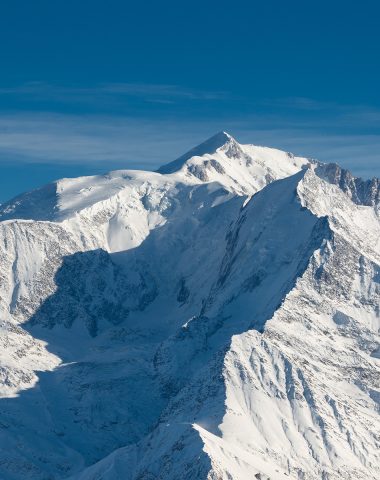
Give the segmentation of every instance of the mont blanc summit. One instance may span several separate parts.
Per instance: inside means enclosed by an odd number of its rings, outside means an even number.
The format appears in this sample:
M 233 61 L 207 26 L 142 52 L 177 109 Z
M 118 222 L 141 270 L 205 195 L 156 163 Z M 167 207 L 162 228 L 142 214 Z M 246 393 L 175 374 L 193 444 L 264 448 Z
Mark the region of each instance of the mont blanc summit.
M 325 164 L 271 148 L 239 144 L 230 134 L 222 132 L 155 172 L 120 170 L 103 175 L 58 180 L 0 205 L 0 478 L 4 480 L 181 480 L 377 480 L 380 476 L 380 181 L 358 179 L 335 164 Z

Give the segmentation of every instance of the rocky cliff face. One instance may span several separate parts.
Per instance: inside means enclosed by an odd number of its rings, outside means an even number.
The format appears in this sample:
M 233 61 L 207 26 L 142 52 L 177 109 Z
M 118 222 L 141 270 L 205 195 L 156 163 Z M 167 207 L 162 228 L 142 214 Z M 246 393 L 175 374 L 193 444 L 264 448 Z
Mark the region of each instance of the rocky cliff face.
M 379 181 L 365 182 L 333 165 L 324 165 L 269 148 L 241 145 L 224 131 L 157 172 L 118 171 L 103 176 L 66 179 L 19 197 L 0 207 L 0 254 L 1 384 L 0 477 L 6 479 L 234 479 L 375 479 L 379 477 L 380 319 L 380 264 Z

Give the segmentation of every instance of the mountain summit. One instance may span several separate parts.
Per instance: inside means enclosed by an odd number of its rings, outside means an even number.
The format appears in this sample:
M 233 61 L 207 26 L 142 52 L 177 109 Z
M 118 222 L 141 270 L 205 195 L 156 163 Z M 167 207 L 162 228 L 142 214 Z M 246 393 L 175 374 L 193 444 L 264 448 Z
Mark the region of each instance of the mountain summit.
M 273 181 L 293 174 L 310 164 L 310 160 L 271 148 L 240 144 L 230 135 L 225 132 L 220 132 L 178 159 L 160 168 L 157 172 L 148 172 L 121 170 L 98 176 L 69 179 L 62 179 L 28 193 L 23 194 L 0 206 L 0 219 L 19 218 L 41 220 L 56 220 L 66 218 L 99 202 L 106 201 L 116 195 L 122 195 L 121 191 L 128 192 L 132 184 L 151 182 L 156 185 L 167 182 L 174 184 L 179 182 L 190 185 L 216 182 L 232 193 L 242 195 L 252 195 L 269 183 Z M 165 175 L 164 180 L 158 173 Z
M 223 131 L 157 172 L 121 170 L 98 176 L 63 179 L 13 199 L 0 207 L 0 314 L 1 326 L 0 411 L 0 479 L 9 480 L 33 479 L 110 480 L 226 480 L 374 480 L 379 478 L 380 318 L 380 181 L 362 181 L 336 165 L 326 165 L 271 148 L 240 144 Z
M 200 157 L 206 154 L 213 154 L 217 152 L 217 150 L 223 147 L 226 148 L 227 144 L 234 147 L 237 146 L 236 140 L 230 135 L 227 132 L 221 131 L 199 145 L 193 148 L 189 151 L 177 159 L 159 168 L 157 171 L 164 174 L 173 173 L 181 169 L 186 161 L 193 157 Z
M 175 174 L 187 178 L 196 178 L 203 182 L 217 181 L 236 194 L 252 194 L 259 190 L 265 185 L 276 179 L 291 175 L 310 163 L 308 159 L 295 156 L 291 154 L 274 149 L 250 145 L 241 145 L 230 135 L 225 132 L 220 132 L 188 152 L 173 162 L 163 166 L 157 171 L 163 174 Z

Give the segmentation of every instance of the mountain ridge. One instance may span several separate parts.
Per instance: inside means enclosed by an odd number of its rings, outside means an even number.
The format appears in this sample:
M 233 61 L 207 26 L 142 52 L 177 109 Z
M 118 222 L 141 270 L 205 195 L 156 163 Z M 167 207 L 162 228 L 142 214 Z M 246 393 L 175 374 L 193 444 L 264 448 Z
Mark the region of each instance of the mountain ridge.
M 239 144 L 224 131 L 206 143 L 216 149 L 195 149 L 176 172 L 163 173 L 122 170 L 99 176 L 62 180 L 57 186 L 4 204 L 0 216 L 0 304 L 1 334 L 0 405 L 4 427 L 0 429 L 0 475 L 5 480 L 32 479 L 115 480 L 166 479 L 245 480 L 249 478 L 309 480 L 376 479 L 379 473 L 378 402 L 380 391 L 378 355 L 380 318 L 380 230 L 377 183 L 362 183 L 338 168 L 270 149 Z
M 275 149 L 250 145 L 242 146 L 230 135 L 225 132 L 220 132 L 196 147 L 186 154 L 175 161 L 161 167 L 155 172 L 147 172 L 136 170 L 117 170 L 101 175 L 61 179 L 29 192 L 19 195 L 13 199 L 0 205 L 0 218 L 4 220 L 18 217 L 27 219 L 28 215 L 32 219 L 50 220 L 65 218 L 65 210 L 70 215 L 70 208 L 65 208 L 64 201 L 65 197 L 74 204 L 74 213 L 76 207 L 80 209 L 87 206 L 86 197 L 95 201 L 109 198 L 112 192 L 116 193 L 125 186 L 134 181 L 143 183 L 152 181 L 158 183 L 162 180 L 160 175 L 164 174 L 166 182 L 174 183 L 179 182 L 187 184 L 218 182 L 225 188 L 233 193 L 251 195 L 271 181 L 295 173 L 308 164 L 310 160 Z M 40 208 L 40 203 L 45 198 L 49 199 L 49 204 Z M 75 197 L 83 198 L 83 205 L 75 204 Z

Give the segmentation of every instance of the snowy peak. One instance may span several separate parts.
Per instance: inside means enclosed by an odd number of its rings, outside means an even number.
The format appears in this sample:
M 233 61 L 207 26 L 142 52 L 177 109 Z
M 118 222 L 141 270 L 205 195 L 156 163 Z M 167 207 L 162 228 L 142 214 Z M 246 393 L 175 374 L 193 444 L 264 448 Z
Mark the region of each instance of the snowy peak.
M 171 163 L 165 165 L 155 172 L 121 170 L 102 175 L 59 180 L 41 188 L 19 196 L 0 206 L 0 220 L 21 219 L 51 221 L 61 221 L 86 210 L 93 209 L 93 213 L 105 210 L 110 211 L 110 203 L 128 203 L 128 199 L 144 197 L 146 190 L 165 191 L 175 188 L 177 184 L 195 186 L 204 183 L 217 183 L 232 194 L 251 196 L 273 181 L 295 174 L 309 164 L 309 160 L 276 149 L 251 145 L 241 145 L 229 134 L 223 131 L 218 133 Z
M 241 195 L 252 195 L 271 182 L 294 174 L 311 163 L 307 158 L 297 157 L 292 154 L 272 148 L 263 147 L 252 145 L 243 145 L 237 142 L 232 136 L 225 132 L 220 132 L 173 162 L 163 166 L 157 171 L 162 174 L 176 175 L 181 181 L 210 182 L 218 182 L 225 188 L 233 193 Z
M 323 164 L 276 149 L 249 144 L 243 145 L 223 130 L 174 161 L 163 166 L 156 172 L 121 170 L 102 175 L 59 180 L 36 190 L 21 195 L 0 206 L 0 221 L 15 219 L 50 221 L 60 221 L 78 215 L 87 217 L 115 215 L 133 202 L 145 210 L 144 203 L 146 196 L 152 195 L 158 198 L 170 197 L 169 191 L 175 192 L 179 185 L 193 187 L 203 184 L 215 183 L 234 195 L 252 196 L 272 182 L 295 174 L 311 165 L 315 168 L 316 174 L 323 180 L 338 187 L 357 205 L 379 206 L 380 200 L 380 187 L 379 180 L 365 181 L 354 177 L 347 171 L 334 164 Z
M 225 131 L 221 131 L 216 134 L 184 154 L 174 161 L 162 166 L 158 169 L 158 173 L 167 174 L 173 173 L 181 169 L 186 162 L 193 157 L 200 157 L 207 154 L 211 154 L 216 153 L 217 150 L 223 147 L 229 147 L 238 146 L 238 144 L 234 138 Z

